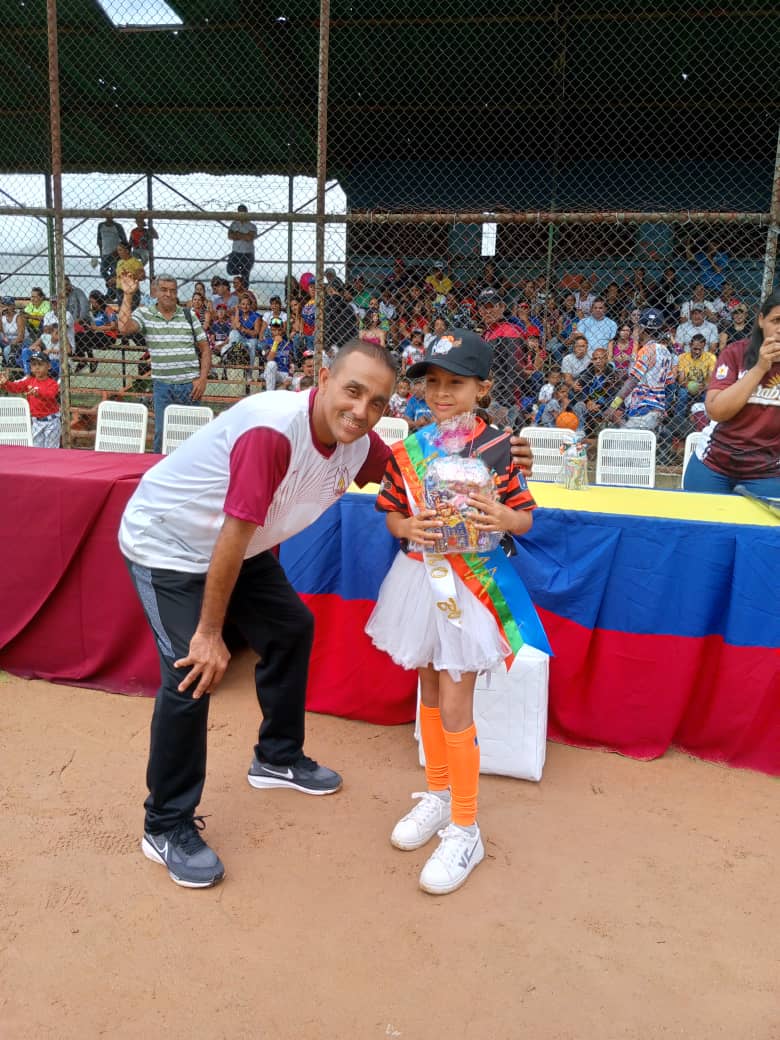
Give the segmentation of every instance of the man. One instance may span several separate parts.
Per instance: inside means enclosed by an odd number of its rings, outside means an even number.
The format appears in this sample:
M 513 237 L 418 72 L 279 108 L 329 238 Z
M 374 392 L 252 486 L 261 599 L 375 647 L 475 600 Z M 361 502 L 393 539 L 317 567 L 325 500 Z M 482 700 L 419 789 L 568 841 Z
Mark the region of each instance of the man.
M 717 362 L 716 355 L 706 349 L 705 336 L 699 333 L 691 337 L 689 352 L 682 354 L 678 360 L 677 375 L 678 384 L 675 410 L 677 418 L 684 419 L 688 414 L 691 406 L 698 401 L 702 400 Z
M 505 302 L 501 293 L 495 288 L 489 287 L 482 290 L 477 297 L 477 307 L 483 329 L 482 338 L 493 344 L 493 376 L 495 381 L 491 391 L 492 398 L 500 404 L 510 409 L 516 408 L 518 403 L 516 399 L 519 389 L 519 372 L 517 360 L 517 351 L 523 344 L 523 337 L 520 329 L 504 318 Z
M 717 352 L 719 341 L 719 333 L 716 325 L 711 322 L 705 320 L 705 303 L 697 301 L 691 302 L 690 319 L 677 326 L 674 336 L 675 344 L 687 352 L 690 348 L 690 343 L 693 336 L 700 334 L 705 337 L 707 348 Z
M 561 363 L 561 369 L 565 385 L 577 394 L 582 389 L 581 376 L 587 370 L 590 364 L 590 359 L 588 351 L 588 339 L 580 333 L 575 333 L 572 345 L 572 352 L 565 355 Z
M 541 338 L 541 322 L 531 317 L 531 303 L 525 299 L 521 299 L 515 304 L 512 315 L 506 320 L 511 324 L 517 327 L 521 334 L 521 338 L 526 340 L 533 336 Z
M 577 397 L 584 402 L 586 411 L 585 431 L 590 435 L 595 433 L 616 393 L 621 381 L 621 376 L 609 361 L 606 348 L 597 348 L 593 352 L 590 364 L 578 378 L 583 388 Z
M 617 335 L 617 326 L 614 320 L 606 316 L 606 305 L 603 298 L 597 297 L 592 302 L 589 315 L 577 322 L 576 333 L 582 334 L 587 338 L 589 355 L 591 357 L 596 349 L 607 348 L 609 344 Z
M 301 384 L 302 380 L 314 379 L 315 369 L 314 357 L 313 352 L 307 351 L 303 354 L 300 372 L 295 373 L 292 380 L 291 389 L 296 392 L 301 389 Z
M 371 430 L 387 407 L 396 374 L 389 354 L 378 346 L 354 339 L 344 346 L 330 369 L 320 370 L 317 389 L 310 393 L 267 393 L 246 398 L 221 414 L 143 477 L 124 514 L 118 538 L 159 649 L 162 681 L 153 712 L 143 850 L 147 857 L 166 866 L 173 881 L 185 887 L 208 888 L 225 875 L 220 859 L 199 836 L 202 823 L 195 813 L 204 787 L 209 703 L 231 657 L 223 639 L 223 626 L 229 622 L 259 655 L 254 677 L 263 718 L 248 775 L 249 784 L 260 789 L 283 787 L 314 795 L 329 795 L 341 788 L 341 776 L 304 755 L 306 682 L 313 635 L 313 618 L 286 579 L 273 548 L 312 523 L 355 482 L 380 482 L 390 450 Z M 528 465 L 529 452 L 516 455 L 517 463 Z
M 100 259 L 100 273 L 105 281 L 114 273 L 113 269 L 116 261 L 117 246 L 121 243 L 127 246 L 127 238 L 123 227 L 114 221 L 111 210 L 106 208 L 104 219 L 97 226 L 97 243 Z
M 25 325 L 23 316 L 16 308 L 16 299 L 12 296 L 4 296 L 1 301 L 2 307 L 0 326 L 0 343 L 3 353 L 3 359 L 8 366 L 14 365 L 18 363 L 20 353 L 25 344 Z
M 680 308 L 680 323 L 690 320 L 693 307 L 698 304 L 703 308 L 704 312 L 705 320 L 716 323 L 719 307 L 715 300 L 706 300 L 706 290 L 703 284 L 699 283 L 693 287 L 690 298 L 683 301 Z
M 232 244 L 232 250 L 228 258 L 227 265 L 228 274 L 241 276 L 245 286 L 248 286 L 251 272 L 255 260 L 254 243 L 257 236 L 257 228 L 253 223 L 245 219 L 237 219 L 230 224 L 227 235 Z M 244 214 L 248 212 L 246 205 L 239 205 L 236 212 Z
M 327 283 L 327 287 L 332 287 L 337 292 L 341 292 L 344 287 L 344 283 L 338 276 L 334 268 L 329 268 L 324 270 L 324 275 Z
M 212 305 L 215 309 L 219 304 L 223 304 L 230 316 L 238 305 L 238 297 L 236 293 L 232 292 L 230 284 L 227 279 L 216 276 L 211 280 L 212 296 Z
M 73 286 L 69 276 L 65 276 L 64 282 L 64 286 L 66 294 L 66 308 L 72 315 L 76 323 L 88 322 L 90 316 L 90 308 L 88 299 L 85 293 L 82 289 Z
M 425 283 L 429 286 L 433 293 L 435 298 L 439 298 L 444 299 L 453 287 L 453 282 L 447 272 L 445 263 L 442 261 L 434 261 L 431 272 L 425 279 Z
M 258 303 L 255 295 L 247 286 L 244 279 L 239 274 L 232 278 L 232 288 L 233 294 L 237 296 L 239 300 L 243 294 L 249 297 L 252 309 L 256 311 L 258 308 Z
M 664 312 L 650 307 L 641 313 L 639 322 L 640 334 L 640 347 L 626 380 L 604 415 L 605 421 L 610 422 L 630 395 L 624 427 L 656 431 L 665 415 L 667 388 L 675 382 L 676 358 L 659 339 L 664 326 Z
M 206 335 L 197 317 L 191 312 L 186 313 L 177 302 L 177 279 L 169 274 L 159 274 L 156 279 L 157 295 L 155 304 L 151 306 L 142 305 L 133 310 L 131 302 L 138 285 L 132 272 L 123 272 L 121 277 L 123 295 L 117 318 L 118 333 L 122 336 L 143 335 L 150 355 L 155 425 L 153 451 L 161 454 L 164 413 L 167 404 L 190 404 L 201 399 L 205 391 L 211 364 L 211 353 Z

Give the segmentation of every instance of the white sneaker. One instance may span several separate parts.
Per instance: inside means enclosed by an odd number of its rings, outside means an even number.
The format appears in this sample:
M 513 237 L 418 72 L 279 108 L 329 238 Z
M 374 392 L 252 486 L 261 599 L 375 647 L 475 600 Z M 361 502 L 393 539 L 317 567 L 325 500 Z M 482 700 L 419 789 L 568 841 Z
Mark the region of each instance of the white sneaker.
M 411 798 L 419 799 L 418 804 L 395 825 L 390 838 L 392 845 L 402 850 L 410 851 L 421 847 L 451 821 L 451 802 L 449 798 L 443 799 L 433 792 L 415 792 Z
M 422 870 L 419 881 L 420 887 L 426 892 L 437 895 L 447 894 L 459 888 L 465 881 L 471 872 L 484 858 L 485 852 L 478 826 L 475 835 L 471 835 L 458 826 L 451 824 L 440 832 L 441 842 Z

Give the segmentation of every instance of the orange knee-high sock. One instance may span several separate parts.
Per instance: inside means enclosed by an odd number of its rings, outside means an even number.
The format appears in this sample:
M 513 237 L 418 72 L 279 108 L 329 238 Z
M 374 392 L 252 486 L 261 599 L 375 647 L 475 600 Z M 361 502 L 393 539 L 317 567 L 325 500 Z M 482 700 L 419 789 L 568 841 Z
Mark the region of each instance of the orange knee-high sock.
M 480 753 L 475 725 L 473 723 L 466 729 L 459 732 L 444 731 L 447 753 L 452 800 L 452 822 L 461 826 L 468 826 L 476 823 L 480 760 Z
M 449 786 L 448 758 L 447 747 L 439 709 L 426 706 L 420 703 L 420 731 L 426 762 L 425 768 L 426 778 L 429 789 L 433 791 L 446 790 Z

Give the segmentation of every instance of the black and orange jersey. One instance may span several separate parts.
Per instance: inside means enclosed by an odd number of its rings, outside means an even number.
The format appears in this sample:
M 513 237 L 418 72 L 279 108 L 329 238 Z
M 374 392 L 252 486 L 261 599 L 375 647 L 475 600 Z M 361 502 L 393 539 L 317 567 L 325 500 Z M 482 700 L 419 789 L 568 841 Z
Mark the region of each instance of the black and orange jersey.
M 514 464 L 511 456 L 509 439 L 512 434 L 487 425 L 479 418 L 474 438 L 458 453 L 462 457 L 479 456 L 494 475 L 499 501 L 512 509 L 534 509 L 536 504 L 528 488 L 524 475 Z M 393 452 L 388 461 L 376 503 L 377 510 L 384 512 L 398 512 L 406 516 L 412 515 L 405 484 L 396 455 L 396 450 L 400 450 L 401 444 L 393 445 Z

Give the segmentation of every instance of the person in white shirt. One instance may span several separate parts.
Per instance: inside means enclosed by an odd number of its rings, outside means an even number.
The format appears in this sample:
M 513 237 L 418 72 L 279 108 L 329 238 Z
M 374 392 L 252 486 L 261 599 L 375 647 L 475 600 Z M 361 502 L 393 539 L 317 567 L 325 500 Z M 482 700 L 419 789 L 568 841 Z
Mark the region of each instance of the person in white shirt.
M 593 300 L 588 316 L 578 321 L 575 332 L 571 338 L 572 343 L 576 334 L 582 334 L 587 338 L 588 346 L 588 356 L 591 357 L 594 350 L 602 348 L 608 348 L 609 344 L 617 336 L 617 326 L 614 320 L 606 316 L 606 305 L 604 300 L 600 297 Z
M 287 323 L 287 313 L 282 307 L 282 302 L 280 296 L 276 295 L 269 298 L 269 309 L 262 313 L 263 330 L 265 329 L 273 318 L 277 318 Z
M 706 342 L 707 348 L 717 354 L 719 342 L 719 333 L 716 325 L 709 321 L 705 320 L 705 304 L 700 302 L 693 302 L 690 319 L 679 325 L 675 331 L 674 340 L 677 347 L 689 352 L 691 338 L 695 335 L 704 335 Z
M 707 300 L 705 287 L 700 283 L 693 287 L 690 299 L 686 299 L 682 304 L 680 310 L 680 321 L 683 323 L 690 320 L 693 307 L 699 304 L 704 312 L 706 320 L 715 323 L 719 312 L 719 304 L 714 300 Z

